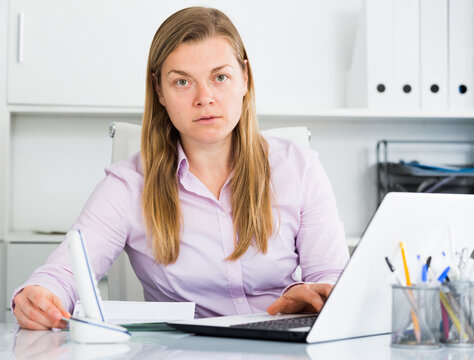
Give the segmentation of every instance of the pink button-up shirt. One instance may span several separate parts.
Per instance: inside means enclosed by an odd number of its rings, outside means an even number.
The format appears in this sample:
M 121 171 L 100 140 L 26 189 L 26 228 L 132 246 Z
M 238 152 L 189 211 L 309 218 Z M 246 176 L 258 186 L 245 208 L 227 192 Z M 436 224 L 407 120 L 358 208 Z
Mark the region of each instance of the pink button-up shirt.
M 104 275 L 122 251 L 126 251 L 135 272 L 143 286 L 145 299 L 149 301 L 196 301 L 196 317 L 257 313 L 264 312 L 269 305 L 280 296 L 283 290 L 297 280 L 294 275 L 297 265 L 301 266 L 302 280 L 306 282 L 336 282 L 349 258 L 342 224 L 339 217 L 332 189 L 316 153 L 285 140 L 268 137 L 272 187 L 275 197 L 273 204 L 275 231 L 268 241 L 268 254 L 261 254 L 252 246 L 237 261 L 224 261 L 234 251 L 234 240 L 229 180 L 224 184 L 218 200 L 201 181 L 189 171 L 189 165 L 182 147 L 178 144 L 178 165 L 179 197 L 183 220 L 179 257 L 175 263 L 165 266 L 154 261 L 144 228 L 141 205 L 143 186 L 143 172 L 139 153 L 127 160 L 106 167 L 106 175 L 91 195 L 73 227 L 81 229 L 84 236 L 94 272 L 98 279 Z M 52 254 L 45 265 L 38 268 L 21 288 L 34 284 L 46 287 L 60 297 L 66 309 L 72 312 L 77 296 L 67 246 L 65 240 Z

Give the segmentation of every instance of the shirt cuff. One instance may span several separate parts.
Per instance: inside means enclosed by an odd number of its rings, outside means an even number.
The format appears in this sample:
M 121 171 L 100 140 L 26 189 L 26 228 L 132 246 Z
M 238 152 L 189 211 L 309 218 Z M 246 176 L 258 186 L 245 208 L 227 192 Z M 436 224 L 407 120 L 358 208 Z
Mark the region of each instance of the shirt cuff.
M 10 306 L 12 313 L 15 306 L 14 299 L 25 287 L 35 285 L 44 287 L 50 291 L 60 299 L 64 308 L 71 313 L 74 306 L 72 302 L 65 289 L 54 279 L 49 276 L 42 277 L 41 275 L 33 274 L 28 281 L 19 287 L 15 289 L 11 298 L 10 302 Z
M 303 284 L 326 284 L 335 285 L 335 281 L 331 280 L 327 279 L 329 280 L 322 280 L 314 282 L 302 282 L 304 281 L 295 282 L 289 285 L 282 291 L 280 296 L 282 296 L 291 288 L 296 285 Z

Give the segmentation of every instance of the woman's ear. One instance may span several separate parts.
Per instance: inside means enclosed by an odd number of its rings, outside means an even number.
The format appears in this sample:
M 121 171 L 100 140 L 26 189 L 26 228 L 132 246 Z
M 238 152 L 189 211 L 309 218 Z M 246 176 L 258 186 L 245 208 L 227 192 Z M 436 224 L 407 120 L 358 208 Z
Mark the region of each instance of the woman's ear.
M 248 60 L 246 59 L 244 59 L 243 80 L 244 82 L 244 91 L 242 96 L 245 96 L 246 92 L 247 94 L 248 84 Z
M 166 107 L 164 99 L 161 93 L 161 89 L 160 88 L 158 79 L 155 73 L 152 72 L 152 78 L 153 86 L 158 96 L 159 102 L 165 107 Z

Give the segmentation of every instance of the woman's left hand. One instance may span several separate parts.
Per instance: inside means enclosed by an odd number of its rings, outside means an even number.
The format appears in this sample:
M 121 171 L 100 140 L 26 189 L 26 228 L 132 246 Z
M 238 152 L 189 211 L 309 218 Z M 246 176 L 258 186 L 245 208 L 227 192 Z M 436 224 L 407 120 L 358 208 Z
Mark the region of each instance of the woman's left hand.
M 305 312 L 319 312 L 329 296 L 334 286 L 330 284 L 322 284 L 315 283 L 311 284 L 299 284 L 292 287 L 266 309 L 271 316 L 279 313 L 286 314 Z

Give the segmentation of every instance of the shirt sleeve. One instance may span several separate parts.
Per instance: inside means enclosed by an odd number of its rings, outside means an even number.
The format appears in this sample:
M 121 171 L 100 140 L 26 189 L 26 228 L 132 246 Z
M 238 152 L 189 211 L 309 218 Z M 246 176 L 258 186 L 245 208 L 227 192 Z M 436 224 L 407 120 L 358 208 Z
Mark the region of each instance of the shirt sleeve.
M 299 256 L 303 282 L 313 282 L 334 284 L 341 274 L 349 258 L 349 254 L 342 223 L 339 216 L 333 191 L 328 178 L 316 154 L 312 154 L 312 158 L 304 174 L 303 187 L 300 211 L 300 226 L 296 240 L 296 246 Z
M 76 222 L 72 225 L 71 229 L 81 229 L 93 270 L 97 280 L 100 280 L 109 269 L 124 247 L 127 239 L 128 230 L 127 215 L 130 199 L 130 189 L 126 181 L 121 178 L 109 173 L 98 185 L 90 196 Z M 73 275 L 67 242 L 65 239 L 52 253 L 45 264 L 34 271 L 30 278 L 13 293 L 11 304 L 13 310 L 14 306 L 13 298 L 25 287 L 31 285 L 39 285 L 47 288 L 60 298 L 66 310 L 72 312 L 78 296 Z

